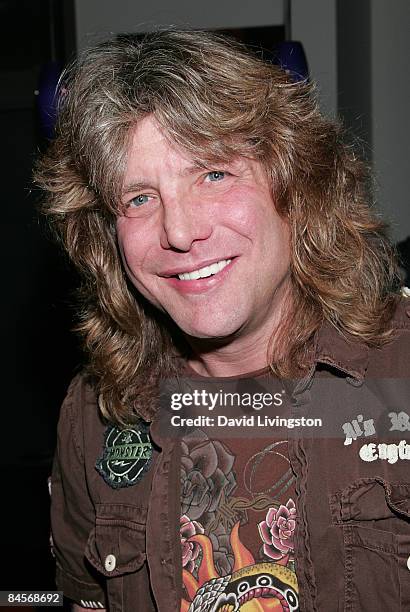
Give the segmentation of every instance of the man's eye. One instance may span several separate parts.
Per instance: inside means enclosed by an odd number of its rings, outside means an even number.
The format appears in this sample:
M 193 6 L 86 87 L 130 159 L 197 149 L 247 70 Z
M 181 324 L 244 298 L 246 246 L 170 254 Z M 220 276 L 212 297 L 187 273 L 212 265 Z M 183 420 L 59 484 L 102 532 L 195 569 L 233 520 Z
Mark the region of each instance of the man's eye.
M 221 180 L 225 178 L 225 175 L 226 173 L 222 171 L 212 171 L 207 174 L 206 179 L 207 179 L 211 182 L 216 182 Z
M 140 194 L 134 198 L 128 203 L 128 207 L 138 207 L 148 202 L 149 200 L 149 196 L 144 194 Z

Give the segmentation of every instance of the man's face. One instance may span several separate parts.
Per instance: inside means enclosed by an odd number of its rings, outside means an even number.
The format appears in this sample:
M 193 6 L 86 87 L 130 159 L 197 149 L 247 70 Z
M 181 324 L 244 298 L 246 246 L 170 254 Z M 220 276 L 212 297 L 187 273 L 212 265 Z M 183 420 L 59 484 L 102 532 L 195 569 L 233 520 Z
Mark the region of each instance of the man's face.
M 246 158 L 238 158 L 232 162 L 205 168 L 198 165 L 190 154 L 169 141 L 153 117 L 149 116 L 140 121 L 133 130 L 124 180 L 122 200 L 126 213 L 118 218 L 117 229 L 119 244 L 128 275 L 135 287 L 154 305 L 167 313 L 185 333 L 196 338 L 223 338 L 262 334 L 264 329 L 269 337 L 286 296 L 289 285 L 289 232 L 287 223 L 276 212 L 269 182 L 260 164 Z

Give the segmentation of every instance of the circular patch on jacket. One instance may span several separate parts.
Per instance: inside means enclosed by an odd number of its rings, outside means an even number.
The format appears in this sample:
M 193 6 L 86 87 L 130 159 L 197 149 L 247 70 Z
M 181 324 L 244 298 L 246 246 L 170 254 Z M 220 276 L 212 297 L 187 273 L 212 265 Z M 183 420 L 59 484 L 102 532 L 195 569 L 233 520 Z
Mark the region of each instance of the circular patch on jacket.
M 107 428 L 105 435 L 104 449 L 101 457 L 97 460 L 96 468 L 102 476 L 107 484 L 113 488 L 120 488 L 134 485 L 141 479 L 150 466 L 152 459 L 152 444 L 149 435 L 149 428 L 144 422 L 139 424 L 122 429 L 112 425 Z

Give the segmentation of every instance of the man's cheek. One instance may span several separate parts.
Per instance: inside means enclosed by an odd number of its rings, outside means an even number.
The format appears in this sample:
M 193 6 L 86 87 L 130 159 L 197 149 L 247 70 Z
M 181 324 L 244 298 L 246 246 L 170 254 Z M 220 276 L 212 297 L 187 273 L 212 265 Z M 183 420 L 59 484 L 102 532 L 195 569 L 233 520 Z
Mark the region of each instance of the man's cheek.
M 121 241 L 119 241 L 119 252 L 122 265 L 126 274 L 135 287 L 139 288 L 140 283 L 141 271 L 141 267 L 137 259 L 130 249 Z
M 138 292 L 152 304 L 160 310 L 165 312 L 165 310 L 161 304 L 157 296 L 161 296 L 162 292 L 160 287 L 158 287 L 158 277 L 143 271 L 142 267 L 132 260 L 133 259 L 127 258 L 123 253 L 123 263 L 124 269 L 129 279 Z
M 130 267 L 128 264 L 128 260 L 125 251 L 123 242 L 119 236 L 118 238 L 118 248 L 121 261 L 124 268 L 128 276 L 130 277 Z
M 232 227 L 233 230 L 246 237 L 250 234 L 258 221 L 258 217 L 262 217 L 261 211 L 255 209 L 255 197 L 250 193 L 241 191 L 240 193 L 236 193 L 226 201 L 224 203 L 223 213 L 225 225 Z

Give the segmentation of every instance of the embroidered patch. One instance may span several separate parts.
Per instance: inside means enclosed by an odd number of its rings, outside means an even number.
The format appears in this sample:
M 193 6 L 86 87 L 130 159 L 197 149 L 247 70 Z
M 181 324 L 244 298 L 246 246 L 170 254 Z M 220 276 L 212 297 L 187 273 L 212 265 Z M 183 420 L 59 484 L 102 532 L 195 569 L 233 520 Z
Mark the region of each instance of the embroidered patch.
M 96 468 L 102 476 L 107 484 L 113 488 L 121 488 L 134 485 L 141 479 L 150 466 L 152 459 L 152 445 L 149 434 L 149 429 L 147 425 L 142 422 L 134 426 L 122 429 L 112 425 L 107 428 L 105 435 L 104 449 L 101 457 L 97 460 Z

